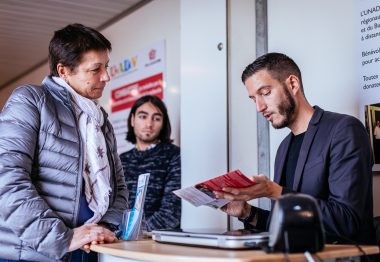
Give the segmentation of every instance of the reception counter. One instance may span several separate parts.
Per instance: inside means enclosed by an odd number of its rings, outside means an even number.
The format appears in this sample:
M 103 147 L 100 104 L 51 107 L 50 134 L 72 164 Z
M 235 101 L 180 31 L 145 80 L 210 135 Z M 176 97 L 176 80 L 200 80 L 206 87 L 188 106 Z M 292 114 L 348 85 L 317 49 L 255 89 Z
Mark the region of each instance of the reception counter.
M 284 254 L 278 253 L 268 254 L 260 250 L 231 250 L 175 245 L 158 243 L 150 239 L 139 241 L 120 241 L 112 244 L 92 245 L 91 250 L 99 253 L 100 262 L 138 261 L 188 262 L 207 261 L 217 262 L 230 261 L 240 262 L 257 261 L 286 261 Z M 347 257 L 353 257 L 362 255 L 362 253 L 357 247 L 350 245 L 326 245 L 323 251 L 318 253 L 314 256 L 314 260 L 327 259 L 333 259 Z M 379 253 L 379 246 L 361 246 L 366 254 L 374 254 Z M 289 261 L 306 261 L 305 254 L 288 254 Z

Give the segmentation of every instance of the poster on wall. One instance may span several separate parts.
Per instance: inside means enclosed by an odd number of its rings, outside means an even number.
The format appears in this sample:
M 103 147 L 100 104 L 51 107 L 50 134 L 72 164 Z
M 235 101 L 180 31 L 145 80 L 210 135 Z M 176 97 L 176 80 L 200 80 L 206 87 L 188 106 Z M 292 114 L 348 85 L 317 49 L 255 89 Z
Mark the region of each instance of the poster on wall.
M 359 34 L 358 38 L 359 42 L 358 58 L 359 74 L 360 104 L 359 112 L 367 130 L 371 143 L 375 163 L 373 171 L 376 173 L 380 173 L 380 76 L 379 78 L 380 70 L 380 0 L 362 0 L 358 2 L 359 6 L 358 10 L 359 24 Z
M 117 141 L 119 154 L 131 149 L 133 145 L 126 141 L 127 127 L 127 119 L 131 108 L 136 100 L 145 95 L 154 95 L 162 99 L 164 98 L 165 55 L 165 40 L 161 41 L 141 50 L 130 56 L 125 57 L 111 65 L 109 69 L 110 81 L 108 85 L 110 92 L 110 114 L 109 118 L 114 128 Z

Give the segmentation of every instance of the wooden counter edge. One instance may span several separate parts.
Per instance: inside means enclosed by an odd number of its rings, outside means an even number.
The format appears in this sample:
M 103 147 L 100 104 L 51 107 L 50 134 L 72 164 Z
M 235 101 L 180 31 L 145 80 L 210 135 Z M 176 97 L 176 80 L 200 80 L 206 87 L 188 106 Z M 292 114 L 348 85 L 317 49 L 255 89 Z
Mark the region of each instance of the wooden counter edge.
M 186 261 L 192 262 L 208 260 L 209 261 L 215 261 L 222 262 L 226 261 L 235 262 L 264 261 L 284 261 L 284 253 L 265 253 L 260 250 L 249 250 L 247 251 L 257 252 L 253 258 L 252 255 L 240 255 L 239 251 L 233 250 L 226 250 L 232 252 L 236 252 L 237 255 L 233 257 L 193 256 L 177 254 L 156 253 L 147 251 L 123 249 L 119 247 L 116 248 L 112 246 L 119 245 L 124 241 L 118 241 L 120 242 L 110 244 L 92 245 L 91 248 L 92 251 L 112 256 L 149 261 L 175 261 L 177 262 L 181 261 L 185 262 Z M 319 259 L 332 259 L 346 257 L 360 256 L 362 253 L 355 245 L 326 245 L 323 251 L 316 254 Z M 379 253 L 379 246 L 363 246 L 365 245 L 359 247 L 361 247 L 367 255 L 375 254 Z M 288 256 L 291 261 L 305 261 L 306 259 L 303 253 L 288 254 Z M 151 243 L 153 245 L 163 245 L 167 246 L 169 244 L 161 244 L 151 240 L 146 240 L 142 241 L 133 241 L 136 243 L 140 243 L 144 245 Z M 177 247 L 184 247 L 186 246 L 171 245 L 174 249 Z M 205 250 L 205 248 L 200 248 L 200 250 Z M 216 249 L 209 249 L 211 251 Z M 225 249 L 220 249 L 225 251 Z

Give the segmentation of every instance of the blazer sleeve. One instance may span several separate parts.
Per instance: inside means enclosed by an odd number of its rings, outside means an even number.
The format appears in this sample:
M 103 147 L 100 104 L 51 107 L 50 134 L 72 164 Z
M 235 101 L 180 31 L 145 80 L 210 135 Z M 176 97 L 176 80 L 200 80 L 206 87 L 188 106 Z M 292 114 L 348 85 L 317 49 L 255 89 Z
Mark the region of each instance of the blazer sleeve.
M 267 231 L 269 228 L 269 223 L 271 216 L 269 215 L 271 215 L 270 211 L 259 208 L 252 206 L 251 207 L 251 212 L 254 212 L 253 217 L 256 216 L 257 216 L 257 222 L 255 226 L 254 226 L 250 223 L 253 221 L 243 221 L 244 227 L 246 229 L 256 229 L 260 231 Z
M 358 235 L 362 225 L 366 220 L 368 215 L 368 210 L 372 211 L 372 155 L 367 133 L 363 125 L 356 118 L 350 117 L 341 119 L 335 127 L 331 140 L 329 158 L 324 160 L 328 162 L 329 175 L 328 178 L 329 196 L 327 200 L 317 199 L 319 203 L 325 228 L 327 234 L 331 233 L 344 239 L 351 238 Z

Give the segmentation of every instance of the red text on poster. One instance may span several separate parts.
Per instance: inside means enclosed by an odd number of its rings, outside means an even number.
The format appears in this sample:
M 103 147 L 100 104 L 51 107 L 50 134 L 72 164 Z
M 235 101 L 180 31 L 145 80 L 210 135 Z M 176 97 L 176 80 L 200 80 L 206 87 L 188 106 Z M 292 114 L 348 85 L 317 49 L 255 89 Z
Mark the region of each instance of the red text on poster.
M 137 100 L 142 96 L 147 95 L 153 95 L 163 99 L 163 75 L 164 74 L 160 73 L 149 77 L 112 90 L 111 95 L 111 111 L 114 112 L 130 108 L 134 103 Z

